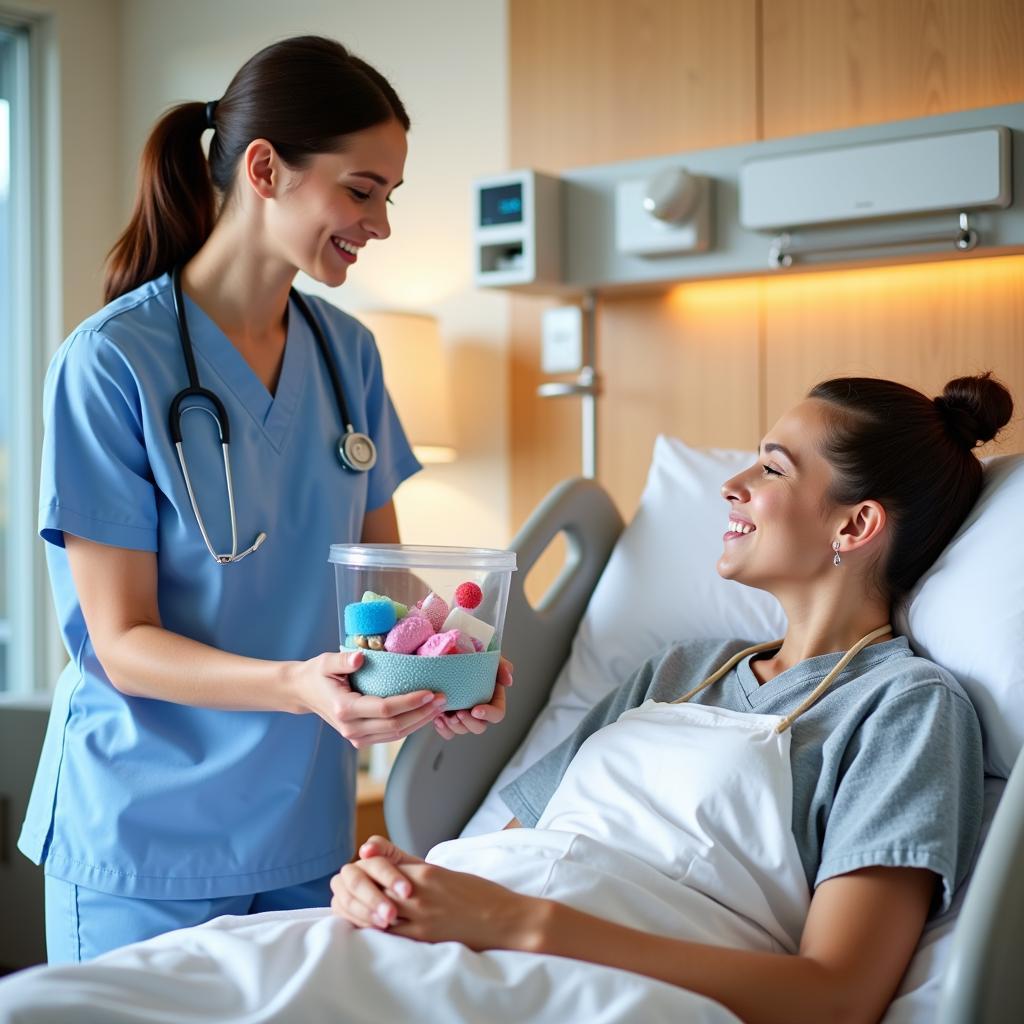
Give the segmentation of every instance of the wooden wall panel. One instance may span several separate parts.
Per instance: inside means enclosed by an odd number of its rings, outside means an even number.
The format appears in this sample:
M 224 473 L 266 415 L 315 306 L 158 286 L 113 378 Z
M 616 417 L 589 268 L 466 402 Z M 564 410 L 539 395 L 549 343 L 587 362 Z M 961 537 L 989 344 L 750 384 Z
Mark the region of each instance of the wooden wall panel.
M 757 134 L 757 0 L 554 0 L 509 0 L 510 165 L 558 171 L 571 167 L 744 141 Z M 702 356 L 691 367 L 684 358 L 676 373 L 658 373 L 659 362 L 678 363 L 680 349 L 658 299 L 603 302 L 598 321 L 599 366 L 606 390 L 598 406 L 606 442 L 600 476 L 627 513 L 637 494 L 637 473 L 645 470 L 653 437 L 649 418 L 640 438 L 612 432 L 611 423 L 636 421 L 638 388 L 654 384 L 661 407 L 685 409 Z M 535 390 L 541 381 L 539 345 L 540 315 L 547 301 L 516 296 L 512 304 L 510 388 L 511 510 L 514 530 L 554 482 L 580 471 L 579 402 L 537 399 Z M 651 381 L 644 382 L 618 343 L 621 337 L 643 344 Z M 757 344 L 753 320 L 732 323 L 736 344 Z M 717 326 L 705 332 L 692 314 L 686 336 L 692 341 L 707 332 L 720 347 L 728 343 Z M 530 597 L 551 577 L 541 566 Z
M 1024 0 L 527 0 L 509 0 L 510 164 L 552 170 L 913 117 L 1024 100 Z M 1024 413 L 1024 257 L 684 285 L 663 296 L 602 297 L 598 322 L 598 362 L 606 390 L 599 404 L 599 475 L 628 517 L 635 506 L 656 432 L 673 432 L 698 445 L 752 446 L 782 409 L 823 376 L 849 371 L 891 376 L 934 394 L 950 376 L 990 367 L 1011 386 Z M 513 299 L 511 351 L 511 484 L 513 528 L 518 526 L 549 486 L 579 470 L 579 405 L 539 400 L 539 313 L 550 300 Z M 1024 431 L 1017 423 L 1000 450 L 1024 450 Z
M 834 129 L 1024 100 L 1024 3 L 1018 0 L 763 0 L 763 117 L 766 137 Z M 892 377 L 934 395 L 949 378 L 991 367 L 1009 386 L 1024 408 L 1024 261 L 1017 257 L 862 270 L 835 271 L 764 283 L 765 428 L 815 381 L 825 376 L 854 373 Z M 1006 432 L 1000 451 L 1024 451 L 1024 435 L 1018 425 Z
M 763 0 L 763 98 L 765 138 L 771 138 L 918 117 L 1024 99 L 1024 4 L 1019 0 Z
M 645 157 L 692 148 L 711 148 L 749 139 L 757 132 L 755 104 L 757 68 L 756 0 L 510 0 L 510 156 L 513 166 L 527 165 L 556 172 L 574 166 Z
M 607 381 L 608 395 L 599 402 L 599 478 L 609 486 L 623 515 L 628 518 L 634 512 L 644 484 L 655 437 L 665 432 L 698 446 L 747 447 L 757 443 L 762 418 L 758 332 L 760 288 L 757 282 L 715 282 L 679 287 L 659 298 L 639 297 L 604 303 L 600 319 L 603 341 L 600 362 Z
M 1017 256 L 948 263 L 823 273 L 764 283 L 764 295 L 768 353 L 765 370 L 767 427 L 818 380 L 841 375 L 883 376 L 900 380 L 934 397 L 952 377 L 990 370 L 1009 386 L 1016 399 L 1017 414 L 1001 438 L 983 453 L 1024 451 L 1024 257 Z

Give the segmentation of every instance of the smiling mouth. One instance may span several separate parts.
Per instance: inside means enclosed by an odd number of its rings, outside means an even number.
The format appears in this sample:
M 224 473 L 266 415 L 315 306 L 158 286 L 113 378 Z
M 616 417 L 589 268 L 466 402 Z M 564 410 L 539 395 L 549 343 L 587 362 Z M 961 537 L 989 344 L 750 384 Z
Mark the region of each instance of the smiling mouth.
M 723 542 L 734 542 L 747 536 L 756 530 L 753 524 L 733 519 L 729 519 L 728 528 L 723 537 Z
M 358 246 L 337 236 L 332 236 L 330 240 L 336 251 L 348 262 L 355 262 L 358 256 L 359 250 Z
M 756 529 L 753 524 L 736 520 L 730 519 L 726 536 L 745 536 L 755 531 Z

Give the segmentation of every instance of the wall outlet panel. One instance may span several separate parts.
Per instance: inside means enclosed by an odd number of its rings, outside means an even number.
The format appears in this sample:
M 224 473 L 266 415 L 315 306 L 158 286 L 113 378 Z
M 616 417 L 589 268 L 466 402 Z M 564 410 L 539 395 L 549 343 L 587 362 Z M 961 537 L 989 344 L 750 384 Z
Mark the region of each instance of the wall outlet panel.
M 583 309 L 578 306 L 560 306 L 544 311 L 542 318 L 541 366 L 544 373 L 549 374 L 575 373 L 581 369 L 583 362 L 583 342 L 584 324 Z

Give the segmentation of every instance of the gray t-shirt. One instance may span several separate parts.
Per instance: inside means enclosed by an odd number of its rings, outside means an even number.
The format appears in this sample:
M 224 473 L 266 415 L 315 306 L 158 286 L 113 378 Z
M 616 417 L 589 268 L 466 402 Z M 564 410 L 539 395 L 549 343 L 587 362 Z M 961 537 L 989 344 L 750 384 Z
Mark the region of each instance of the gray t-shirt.
M 865 648 L 837 678 L 825 695 L 792 725 L 793 832 L 810 888 L 829 878 L 869 866 L 929 868 L 943 879 L 940 909 L 945 910 L 968 869 L 980 830 L 983 800 L 983 765 L 980 727 L 975 710 L 954 677 L 938 666 L 913 654 L 904 636 Z M 749 642 L 708 640 L 672 646 L 648 662 L 586 714 L 576 731 L 500 792 L 503 799 L 523 826 L 534 826 L 580 746 L 592 734 L 648 699 L 670 702 L 698 684 Z M 840 660 L 840 652 L 809 658 L 761 686 L 746 657 L 726 676 L 692 699 L 696 703 L 762 714 L 786 715 L 796 707 Z

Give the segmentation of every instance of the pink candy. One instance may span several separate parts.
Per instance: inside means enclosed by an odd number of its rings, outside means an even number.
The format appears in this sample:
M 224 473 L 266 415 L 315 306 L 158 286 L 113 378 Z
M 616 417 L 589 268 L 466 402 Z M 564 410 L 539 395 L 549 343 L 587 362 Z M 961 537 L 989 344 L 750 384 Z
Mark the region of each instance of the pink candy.
M 459 630 L 454 630 L 457 634 L 457 649 L 458 653 L 476 653 L 477 649 L 475 645 L 475 639 Z
M 449 613 L 449 606 L 444 600 L 432 591 L 421 601 L 416 605 L 430 621 L 435 632 L 440 632 Z
M 422 615 L 416 614 L 410 614 L 397 622 L 387 634 L 384 644 L 385 651 L 398 654 L 413 654 L 429 639 L 434 638 L 434 628 L 429 619 Z
M 451 630 L 439 633 L 430 637 L 417 649 L 416 654 L 433 657 L 461 653 L 459 646 L 460 639 L 462 635 L 459 630 Z

